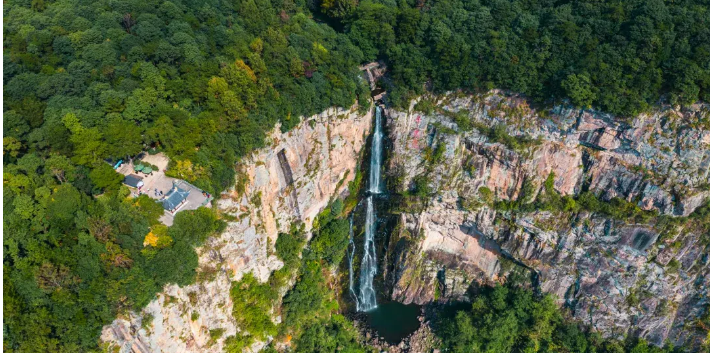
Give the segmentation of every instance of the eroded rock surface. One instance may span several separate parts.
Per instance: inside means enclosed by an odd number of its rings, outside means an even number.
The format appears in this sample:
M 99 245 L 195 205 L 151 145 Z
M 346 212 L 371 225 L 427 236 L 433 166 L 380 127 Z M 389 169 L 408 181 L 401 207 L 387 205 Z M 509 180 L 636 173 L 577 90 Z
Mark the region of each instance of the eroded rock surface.
M 119 347 L 119 352 L 222 352 L 225 338 L 236 333 L 238 329 L 232 317 L 232 303 L 229 294 L 231 282 L 239 279 L 246 273 L 251 272 L 262 281 L 266 281 L 272 271 L 284 265 L 274 254 L 273 246 L 280 232 L 288 232 L 291 224 L 300 220 L 309 231 L 314 218 L 329 202 L 333 196 L 346 192 L 348 182 L 354 178 L 359 155 L 371 126 L 372 114 L 359 115 L 355 106 L 349 111 L 332 109 L 307 119 L 291 131 L 282 134 L 277 126 L 269 137 L 266 148 L 260 149 L 240 163 L 236 186 L 222 195 L 216 206 L 231 219 L 225 232 L 208 240 L 199 250 L 198 283 L 184 287 L 169 285 L 141 312 L 117 319 L 102 331 L 102 340 L 112 346 Z M 218 339 L 210 339 L 210 330 L 224 330 Z M 141 325 L 145 317 L 153 317 L 150 324 Z
M 435 301 L 465 299 L 470 284 L 503 282 L 514 273 L 535 274 L 538 289 L 558 296 L 560 305 L 568 306 L 576 318 L 613 338 L 635 333 L 658 345 L 668 340 L 676 344 L 698 345 L 706 333 L 696 328 L 694 322 L 707 309 L 710 272 L 708 268 L 709 236 L 692 218 L 673 228 L 656 216 L 640 224 L 587 212 L 512 212 L 494 208 L 494 200 L 536 199 L 549 175 L 554 172 L 554 189 L 561 195 L 576 196 L 588 190 L 605 202 L 617 197 L 665 217 L 686 217 L 710 199 L 710 110 L 704 105 L 683 112 L 666 107 L 623 124 L 602 113 L 561 108 L 542 113 L 529 108 L 523 99 L 494 91 L 485 96 L 440 96 L 436 109 L 429 115 L 414 111 L 414 101 L 408 111 L 387 111 L 391 145 L 389 172 L 395 191 L 413 190 L 416 177 L 423 178 L 432 192 L 418 210 L 403 209 L 391 249 L 398 249 L 389 259 L 392 269 L 389 280 L 393 300 L 423 304 Z M 517 146 L 495 137 L 488 129 L 505 123 L 505 134 L 520 142 Z M 465 133 L 455 122 L 469 121 L 474 128 Z M 525 183 L 532 189 L 523 192 Z

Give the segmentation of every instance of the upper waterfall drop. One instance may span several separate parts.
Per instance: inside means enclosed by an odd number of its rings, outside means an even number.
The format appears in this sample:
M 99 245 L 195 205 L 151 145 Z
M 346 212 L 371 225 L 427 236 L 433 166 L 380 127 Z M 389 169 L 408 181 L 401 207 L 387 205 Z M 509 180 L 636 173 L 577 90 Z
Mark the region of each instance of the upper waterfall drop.
M 369 192 L 372 194 L 378 194 L 381 192 L 380 188 L 381 180 L 380 180 L 382 156 L 382 140 L 383 134 L 381 124 L 382 109 L 378 106 L 375 107 L 375 124 L 372 141 L 369 182 Z

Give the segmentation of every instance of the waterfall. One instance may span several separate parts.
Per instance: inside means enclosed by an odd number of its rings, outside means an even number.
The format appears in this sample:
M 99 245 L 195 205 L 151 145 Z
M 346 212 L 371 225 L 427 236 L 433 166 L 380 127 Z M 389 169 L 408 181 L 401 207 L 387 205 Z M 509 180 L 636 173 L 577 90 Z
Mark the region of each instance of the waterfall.
M 375 107 L 376 115 L 374 131 L 372 141 L 369 183 L 369 192 L 372 194 L 380 194 L 380 174 L 382 154 L 382 141 L 381 118 L 381 107 Z
M 364 248 L 362 261 L 360 269 L 360 287 L 358 311 L 369 311 L 377 307 L 376 296 L 373 283 L 375 275 L 377 271 L 377 263 L 374 238 L 376 227 L 376 218 L 373 200 L 373 196 L 367 196 L 367 208 L 365 230 L 365 237 L 363 247 Z
M 357 311 L 369 311 L 377 307 L 376 294 L 374 286 L 374 278 L 377 272 L 377 263 L 375 237 L 377 226 L 376 222 L 377 220 L 374 203 L 374 197 L 381 192 L 380 187 L 380 180 L 382 153 L 382 136 L 381 121 L 382 111 L 380 107 L 375 107 L 375 124 L 372 141 L 368 195 L 366 201 L 366 211 L 365 232 L 363 248 L 363 255 L 360 267 L 359 288 L 359 292 L 356 298 L 356 307 Z M 352 278 L 352 267 L 350 269 L 351 291 L 353 287 Z M 351 264 L 353 254 L 351 252 Z
M 355 251 L 354 234 L 353 229 L 353 215 L 351 215 L 350 220 L 348 253 L 349 277 L 349 291 L 356 305 L 356 310 L 360 311 L 359 310 L 359 303 L 357 294 L 355 292 L 354 287 L 353 264 L 354 257 Z

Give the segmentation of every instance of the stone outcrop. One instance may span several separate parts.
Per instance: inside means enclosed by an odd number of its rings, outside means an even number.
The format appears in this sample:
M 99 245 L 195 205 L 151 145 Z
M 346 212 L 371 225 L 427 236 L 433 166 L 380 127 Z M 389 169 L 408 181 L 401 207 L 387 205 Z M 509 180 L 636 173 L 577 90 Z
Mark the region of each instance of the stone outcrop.
M 483 96 L 448 95 L 438 98 L 434 112 L 426 114 L 415 111 L 413 102 L 408 111 L 387 111 L 391 145 L 389 168 L 391 187 L 400 193 L 412 187 L 415 177 L 424 177 L 433 194 L 420 204 L 420 209 L 403 208 L 392 248 L 399 249 L 389 258 L 391 298 L 407 303 L 465 299 L 470 284 L 503 282 L 513 274 L 531 275 L 542 292 L 555 294 L 576 318 L 613 338 L 633 333 L 659 345 L 666 341 L 696 347 L 705 335 L 693 322 L 707 310 L 710 281 L 708 234 L 691 218 L 672 228 L 666 220 L 687 216 L 710 199 L 710 110 L 705 105 L 682 111 L 667 107 L 625 122 L 597 112 L 558 107 L 550 111 L 534 111 L 520 98 L 495 91 Z M 561 195 L 577 196 L 588 190 L 605 202 L 617 197 L 665 217 L 651 217 L 639 224 L 587 212 L 512 212 L 494 208 L 493 200 L 535 199 L 550 174 L 554 173 L 554 189 Z M 503 123 L 508 140 L 495 136 L 489 129 Z M 479 128 L 464 133 L 455 122 L 464 120 Z M 431 156 L 441 151 L 437 161 Z
M 355 177 L 358 159 L 371 125 L 371 112 L 361 116 L 354 106 L 351 110 L 332 109 L 307 119 L 288 133 L 281 133 L 278 127 L 269 135 L 266 148 L 258 150 L 239 164 L 236 186 L 221 196 L 217 203 L 220 212 L 229 223 L 225 232 L 210 239 L 198 250 L 199 262 L 197 283 L 184 287 L 169 285 L 140 313 L 133 313 L 118 319 L 103 329 L 102 340 L 109 346 L 118 347 L 118 352 L 222 352 L 225 338 L 239 330 L 232 317 L 232 303 L 229 294 L 232 281 L 239 280 L 244 273 L 251 272 L 262 281 L 267 280 L 271 272 L 283 265 L 274 254 L 273 246 L 280 232 L 288 232 L 292 222 L 303 222 L 309 231 L 314 218 L 329 202 L 331 198 L 347 191 L 347 184 Z M 217 339 L 211 338 L 210 331 L 223 330 Z M 142 323 L 147 318 L 152 318 L 151 322 Z

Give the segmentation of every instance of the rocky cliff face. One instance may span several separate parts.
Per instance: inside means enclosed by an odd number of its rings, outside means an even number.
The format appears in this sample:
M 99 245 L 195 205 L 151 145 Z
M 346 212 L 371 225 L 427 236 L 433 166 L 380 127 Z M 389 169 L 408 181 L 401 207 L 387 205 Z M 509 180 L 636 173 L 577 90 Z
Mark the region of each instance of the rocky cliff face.
M 569 306 L 574 317 L 611 337 L 637 334 L 659 345 L 667 339 L 677 344 L 697 345 L 707 333 L 697 328 L 695 321 L 708 307 L 710 237 L 703 220 L 687 216 L 710 199 L 710 111 L 706 105 L 683 111 L 666 108 L 623 123 L 601 113 L 563 108 L 540 112 L 530 109 L 523 99 L 494 91 L 485 96 L 440 96 L 432 113 L 415 112 L 414 101 L 408 111 L 387 111 L 391 145 L 389 171 L 393 186 L 400 193 L 424 182 L 433 191 L 414 207 L 403 208 L 397 232 L 393 237 L 390 279 L 392 299 L 422 304 L 438 300 L 465 299 L 471 283 L 501 282 L 518 272 L 534 273 L 540 290 L 557 295 L 560 304 Z M 544 181 L 554 172 L 553 187 L 560 195 L 577 196 L 588 190 L 602 200 L 622 199 L 652 213 L 639 222 L 584 211 L 568 212 L 561 210 L 516 212 L 495 207 L 495 200 L 514 200 L 527 205 L 545 190 Z M 462 126 L 471 124 L 474 128 L 464 133 Z
M 354 107 L 348 111 L 332 109 L 306 120 L 288 133 L 281 133 L 277 127 L 270 135 L 267 148 L 259 150 L 240 163 L 236 187 L 222 195 L 216 206 L 229 221 L 225 232 L 208 240 L 204 246 L 198 249 L 199 263 L 197 283 L 186 287 L 168 286 L 141 312 L 117 319 L 102 331 L 102 340 L 109 346 L 118 347 L 118 352 L 222 352 L 224 339 L 238 330 L 232 317 L 232 303 L 229 294 L 231 282 L 240 279 L 244 273 L 251 272 L 262 281 L 267 280 L 271 271 L 279 268 L 283 265 L 274 254 L 273 247 L 279 232 L 288 232 L 291 223 L 301 221 L 309 231 L 314 218 L 329 202 L 332 197 L 346 191 L 347 183 L 354 178 L 359 155 L 371 125 L 371 112 L 363 116 Z M 218 339 L 212 339 L 209 331 L 224 330 Z M 143 321 L 151 317 L 152 321 L 143 325 Z

